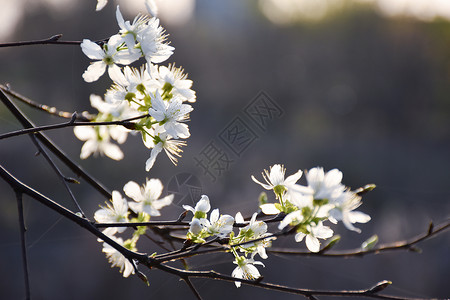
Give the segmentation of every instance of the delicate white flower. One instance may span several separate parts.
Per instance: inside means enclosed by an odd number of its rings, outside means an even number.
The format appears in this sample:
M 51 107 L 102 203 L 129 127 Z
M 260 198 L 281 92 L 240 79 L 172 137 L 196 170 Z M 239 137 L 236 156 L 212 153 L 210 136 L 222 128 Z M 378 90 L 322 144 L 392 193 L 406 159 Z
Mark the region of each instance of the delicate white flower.
M 118 4 L 116 11 L 116 17 L 118 24 L 120 28 L 119 32 L 124 39 L 128 49 L 133 49 L 135 45 L 135 40 L 137 35 L 141 33 L 146 27 L 146 24 L 149 19 L 148 16 L 139 15 L 134 18 L 133 23 L 130 23 L 130 21 L 125 21 L 121 13 Z
M 194 236 L 198 236 L 201 232 L 203 230 L 203 226 L 201 221 L 199 219 L 195 218 L 194 217 L 190 223 L 190 225 L 189 232 Z
M 141 31 L 136 37 L 137 41 L 140 42 L 141 49 L 148 63 L 160 63 L 165 61 L 172 55 L 175 48 L 165 43 L 167 38 L 168 37 L 164 34 L 164 30 L 159 24 L 159 19 L 154 17 L 149 20 L 145 29 Z
M 150 75 L 149 71 L 146 66 L 146 64 L 143 64 L 140 69 L 135 68 L 126 66 L 124 69 L 124 80 L 125 78 L 124 86 L 126 86 L 127 91 L 133 93 L 139 93 L 143 94 L 149 91 L 149 89 L 153 87 L 153 81 Z
M 128 207 L 127 202 L 121 195 L 119 191 L 112 191 L 112 198 L 110 203 L 107 203 L 107 206 L 100 209 L 95 212 L 94 217 L 97 222 L 102 223 L 124 223 L 128 222 Z M 110 227 L 108 231 L 108 235 L 112 235 L 117 232 L 121 232 L 125 231 L 126 227 L 114 227 Z M 115 228 L 112 231 L 111 228 Z
M 320 243 L 318 239 L 325 239 L 329 238 L 333 236 L 333 230 L 327 226 L 324 226 L 320 220 L 315 226 L 307 225 L 306 228 L 306 232 L 300 232 L 295 235 L 296 242 L 301 242 L 306 235 L 306 245 L 308 249 L 312 252 L 320 252 Z
M 159 211 L 162 207 L 170 205 L 173 201 L 174 195 L 169 195 L 161 199 L 157 199 L 161 196 L 163 189 L 163 185 L 159 179 L 147 179 L 146 183 L 142 186 L 139 186 L 135 181 L 130 181 L 125 185 L 123 189 L 126 195 L 134 200 L 136 202 L 129 202 L 128 204 L 131 209 L 136 213 L 144 212 L 151 216 L 159 216 L 161 215 Z
M 181 67 L 176 69 L 175 65 L 169 65 L 169 67 L 163 66 L 159 66 L 156 73 L 151 75 L 153 76 L 155 83 L 155 85 L 166 93 L 166 92 L 170 93 L 175 97 L 179 97 L 182 101 L 195 102 L 196 100 L 196 96 L 195 92 L 191 89 L 193 82 L 187 79 L 187 75 L 183 73 L 183 69 Z
M 264 263 L 257 261 L 252 260 L 254 259 L 247 259 L 244 257 L 236 257 L 235 261 L 232 263 L 237 264 L 237 267 L 233 270 L 232 275 L 232 277 L 249 280 L 254 280 L 259 278 L 260 274 L 258 270 L 254 265 L 261 265 L 264 267 Z M 239 288 L 241 286 L 241 282 L 237 281 L 235 281 L 235 285 Z
M 164 149 L 167 155 L 173 164 L 177 166 L 177 157 L 181 157 L 180 152 L 183 152 L 179 147 L 186 146 L 186 142 L 174 139 L 169 135 L 166 132 L 158 133 L 158 126 L 155 131 L 155 135 L 152 137 L 147 136 L 143 134 L 144 143 L 148 148 L 152 148 L 151 153 L 149 158 L 146 162 L 146 171 L 149 171 L 153 166 L 155 161 L 158 154 Z
M 352 211 L 357 208 L 362 204 L 361 197 L 350 191 L 344 191 L 338 198 L 334 199 L 335 207 L 329 211 L 330 217 L 330 221 L 336 223 L 336 221 L 342 221 L 346 228 L 353 231 L 360 233 L 361 230 L 353 226 L 353 223 L 367 223 L 372 218 L 368 215 L 359 211 Z
M 103 244 L 103 248 L 102 253 L 103 251 L 108 259 L 108 260 L 112 265 L 112 267 L 118 267 L 120 268 L 120 272 L 123 273 L 123 277 L 129 277 L 130 275 L 135 273 L 134 267 L 128 259 L 114 248 L 105 242 Z M 111 238 L 119 244 L 124 245 L 122 238 L 111 236 Z M 131 248 L 133 249 L 128 249 L 134 251 L 137 249 Z
M 257 214 L 258 213 L 254 213 L 248 225 L 240 229 L 240 232 L 246 235 L 246 236 L 258 238 L 262 235 L 267 232 L 267 225 L 265 222 L 256 220 Z
M 331 201 L 335 198 L 339 197 L 344 190 L 345 190 L 345 186 L 341 184 L 342 178 L 343 177 L 342 172 L 337 169 L 331 170 L 325 173 L 322 167 L 311 168 L 306 174 L 306 178 L 309 186 L 314 192 L 313 197 L 317 200 L 326 199 Z
M 112 80 L 119 81 L 122 74 L 117 64 L 124 64 L 126 65 L 131 63 L 138 59 L 141 55 L 137 49 L 127 49 L 130 51 L 124 51 L 125 49 L 120 48 L 124 41 L 120 35 L 113 35 L 103 47 L 103 48 L 97 44 L 85 38 L 81 44 L 82 52 L 91 59 L 96 61 L 91 64 L 83 74 L 83 77 L 86 82 L 92 82 L 98 80 L 104 73 L 107 67 L 109 75 Z
M 215 235 L 222 238 L 226 237 L 233 229 L 234 219 L 232 216 L 228 215 L 220 215 L 219 213 L 219 209 L 215 209 L 211 212 L 210 216 L 210 220 L 205 221 L 205 226 L 207 230 L 208 234 Z
M 99 154 L 101 155 L 105 155 L 115 160 L 120 160 L 123 158 L 124 154 L 116 144 L 110 142 L 110 135 L 111 137 L 110 129 L 106 126 L 97 126 L 93 127 L 83 126 L 76 126 L 74 129 L 74 133 L 77 138 L 85 142 L 81 150 L 80 158 L 85 159 L 92 154 L 95 156 Z
M 168 101 L 164 101 L 158 91 L 156 91 L 155 95 L 151 94 L 151 100 L 152 106 L 149 110 L 149 113 L 163 127 L 165 131 L 174 138 L 188 138 L 190 135 L 188 127 L 186 124 L 180 122 L 187 120 L 189 116 L 189 112 L 193 110 L 192 106 L 187 104 L 183 104 L 179 98 L 173 98 Z
M 302 171 L 298 170 L 295 174 L 291 175 L 285 179 L 285 172 L 286 170 L 283 165 L 277 164 L 271 166 L 269 171 L 265 170 L 262 174 L 264 179 L 267 183 L 263 183 L 259 181 L 252 175 L 252 180 L 256 183 L 260 184 L 264 188 L 268 190 L 273 190 L 275 194 L 277 199 L 279 199 L 285 195 L 290 198 L 303 197 L 305 193 L 306 195 L 311 194 L 311 190 L 309 188 L 296 184 L 302 175 Z M 280 212 L 275 208 L 278 212 L 276 213 L 273 206 L 265 206 L 261 208 L 271 214 L 275 214 Z
M 275 237 L 269 237 L 271 234 L 266 232 L 268 227 L 265 222 L 256 220 L 257 214 L 258 213 L 254 213 L 248 225 L 240 229 L 238 237 L 242 238 L 240 242 L 250 241 L 252 240 L 261 239 L 257 241 L 253 242 L 246 243 L 240 246 L 241 250 L 244 251 L 249 248 L 256 247 L 253 250 L 252 257 L 258 253 L 261 258 L 265 259 L 269 256 L 267 256 L 265 248 L 271 246 L 271 241 L 275 239 Z M 261 238 L 268 237 L 266 240 Z
M 96 117 L 95 121 L 110 121 L 121 120 L 136 116 L 140 115 L 139 114 L 136 109 L 132 109 L 128 103 L 123 101 L 117 102 L 104 101 L 101 97 L 97 95 L 91 94 L 90 97 L 91 106 L 97 109 L 101 113 Z M 122 144 L 126 141 L 128 134 L 130 130 L 122 126 L 112 125 L 114 126 L 107 126 L 109 135 L 120 144 Z
M 206 215 L 209 211 L 211 207 L 210 204 L 209 197 L 206 195 L 202 195 L 200 200 L 199 200 L 194 208 L 188 205 L 184 205 L 182 206 L 185 210 L 190 211 L 194 214 L 194 218 L 201 219 L 206 219 Z

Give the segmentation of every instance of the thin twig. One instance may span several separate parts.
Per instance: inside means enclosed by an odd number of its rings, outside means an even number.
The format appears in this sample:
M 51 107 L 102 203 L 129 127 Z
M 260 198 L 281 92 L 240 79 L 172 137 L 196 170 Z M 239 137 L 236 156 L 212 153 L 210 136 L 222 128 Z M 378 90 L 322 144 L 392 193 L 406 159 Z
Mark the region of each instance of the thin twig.
M 43 111 L 49 114 L 63 118 L 70 119 L 73 117 L 73 113 L 59 110 L 57 108 L 48 106 L 47 105 L 38 103 L 10 89 L 9 85 L 4 85 L 0 84 L 0 87 L 4 92 L 18 100 L 32 107 Z M 92 120 L 93 116 L 88 114 L 85 111 L 82 115 L 78 114 L 76 117 L 78 121 L 83 121 L 87 122 Z
M 235 282 L 238 281 L 244 284 L 260 288 L 271 290 L 278 291 L 300 295 L 307 297 L 313 295 L 352 297 L 363 297 L 381 299 L 403 300 L 412 299 L 417 300 L 421 298 L 410 298 L 387 295 L 382 295 L 378 294 L 392 282 L 387 281 L 383 281 L 368 289 L 360 290 L 350 290 L 328 291 L 305 289 L 296 288 L 275 284 L 262 282 L 262 278 L 255 280 L 250 280 L 238 278 L 212 271 L 191 271 L 178 269 L 164 264 L 155 265 L 155 268 L 162 270 L 180 277 L 180 279 L 189 278 L 206 278 L 231 282 Z
M 188 286 L 192 292 L 196 297 L 197 299 L 202 300 L 202 298 L 198 291 L 197 290 L 194 286 L 191 281 L 187 276 L 186 278 L 182 278 L 183 280 Z
M 75 122 L 74 119 L 76 119 L 76 112 L 71 116 L 75 116 L 68 122 L 56 124 L 40 126 L 36 126 L 32 128 L 20 129 L 21 130 L 14 131 L 0 135 L 0 140 L 3 139 L 21 135 L 39 132 L 70 127 L 81 126 L 100 126 L 117 125 L 121 125 L 130 128 L 134 127 L 134 123 L 130 122 L 136 120 L 144 118 L 150 116 L 147 114 L 130 118 L 122 120 L 113 121 L 95 122 Z
M 60 40 L 63 35 L 61 34 L 57 34 L 47 38 L 38 40 L 24 41 L 15 42 L 3 43 L 0 44 L 0 48 L 9 47 L 27 46 L 32 45 L 46 45 L 50 44 L 57 45 L 79 45 L 83 42 L 79 41 L 62 41 Z M 95 41 L 95 43 L 100 44 L 102 44 L 109 40 L 108 39 L 105 39 L 101 40 Z
M 28 262 L 27 258 L 26 243 L 25 233 L 26 231 L 24 218 L 23 211 L 23 197 L 22 192 L 16 190 L 16 196 L 18 211 L 21 240 L 21 249 L 23 265 L 24 276 L 25 290 L 26 298 L 27 300 L 31 299 L 31 295 L 29 277 Z
M 60 179 L 68 192 L 70 197 L 83 217 L 87 217 L 86 216 L 84 212 L 75 197 L 67 182 L 67 179 L 61 171 L 53 161 L 44 148 L 40 145 L 35 136 L 30 134 L 30 137 L 33 142 L 37 148 L 40 154 L 42 154 L 47 161 Z
M 57 213 L 74 222 L 114 248 L 127 258 L 130 259 L 135 259 L 148 266 L 151 266 L 152 259 L 147 256 L 147 255 L 132 251 L 119 244 L 96 228 L 88 219 L 79 216 L 47 197 L 24 184 L 12 175 L 0 164 L 0 177 L 9 184 L 16 193 L 26 194 Z
M 371 249 L 366 250 L 359 248 L 349 250 L 341 251 L 336 251 L 321 253 L 315 253 L 306 251 L 302 251 L 290 249 L 277 248 L 273 248 L 267 249 L 268 252 L 273 253 L 287 255 L 315 256 L 326 257 L 361 257 L 370 254 L 377 254 L 383 252 L 402 250 L 418 251 L 413 245 L 428 239 L 450 228 L 450 220 L 447 220 L 436 226 L 430 226 L 431 230 L 428 230 L 428 232 L 418 235 L 412 238 L 407 240 L 390 243 L 383 244 Z
M 60 149 L 47 137 L 41 132 L 37 132 L 36 137 L 56 156 L 69 168 L 76 174 L 85 180 L 98 191 L 107 198 L 109 199 L 112 197 L 110 192 L 101 184 L 74 162 Z M 31 128 L 36 127 L 20 110 L 8 97 L 0 88 L 0 99 L 4 104 L 22 125 L 26 128 Z

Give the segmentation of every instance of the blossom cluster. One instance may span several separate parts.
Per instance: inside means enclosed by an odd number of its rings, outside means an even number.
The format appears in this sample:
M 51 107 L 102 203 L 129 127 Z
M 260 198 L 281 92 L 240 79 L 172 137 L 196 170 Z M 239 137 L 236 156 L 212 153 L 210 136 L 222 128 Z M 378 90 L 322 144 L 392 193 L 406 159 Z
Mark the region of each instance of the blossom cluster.
M 152 149 L 146 164 L 147 172 L 151 169 L 158 154 L 164 149 L 171 161 L 175 164 L 190 133 L 186 123 L 193 108 L 189 103 L 196 102 L 196 93 L 191 89 L 192 81 L 188 79 L 182 68 L 159 65 L 172 55 L 174 48 L 167 43 L 167 36 L 156 17 L 139 15 L 131 22 L 125 20 L 117 6 L 116 17 L 120 29 L 117 34 L 102 42 L 95 42 L 85 39 L 81 44 L 82 51 L 93 61 L 82 76 L 86 82 L 95 82 L 106 72 L 113 83 L 103 97 L 90 95 L 91 105 L 99 111 L 93 120 L 102 123 L 95 126 L 76 126 L 74 132 L 79 139 L 85 141 L 80 154 L 83 159 L 92 155 L 103 154 L 115 160 L 123 159 L 123 154 L 117 144 L 123 144 L 130 132 L 140 132 L 145 146 Z M 361 204 L 361 192 L 373 189 L 373 185 L 354 191 L 342 183 L 343 173 L 336 169 L 325 172 L 321 166 L 305 171 L 306 185 L 297 184 L 304 173 L 300 170 L 285 178 L 286 170 L 283 165 L 275 164 L 262 173 L 264 183 L 251 176 L 252 180 L 267 190 L 273 191 L 276 202 L 268 204 L 267 197 L 260 197 L 260 211 L 245 220 L 239 211 L 233 216 L 220 213 L 218 207 L 211 211 L 211 204 L 208 196 L 203 194 L 195 206 L 183 205 L 185 212 L 182 216 L 193 213 L 185 237 L 185 245 L 219 243 L 223 250 L 234 255 L 233 263 L 237 265 L 232 272 L 237 287 L 241 286 L 241 280 L 255 280 L 261 277 L 257 265 L 265 265 L 255 259 L 257 255 L 262 259 L 268 259 L 266 248 L 270 247 L 277 236 L 295 234 L 295 241 L 300 242 L 304 240 L 309 251 L 318 253 L 321 248 L 320 239 L 330 239 L 334 233 L 327 223 L 337 224 L 340 220 L 348 230 L 360 232 L 354 223 L 367 223 L 371 218 L 366 214 L 356 210 Z M 111 200 L 94 213 L 95 222 L 111 225 L 102 232 L 122 246 L 136 252 L 138 239 L 146 233 L 147 226 L 134 226 L 131 238 L 124 240 L 122 236 L 129 226 L 118 226 L 118 223 L 146 223 L 152 217 L 161 215 L 159 210 L 172 203 L 174 196 L 170 195 L 160 198 L 164 187 L 159 179 L 148 179 L 142 186 L 131 180 L 123 188 L 124 194 L 133 200 L 129 201 L 118 191 L 113 191 Z M 112 265 L 119 268 L 125 278 L 138 271 L 133 262 L 107 243 L 99 239 L 103 244 L 103 251 Z M 138 68 L 129 65 L 144 57 L 145 63 Z M 278 231 L 274 233 L 268 232 L 270 223 L 276 223 Z M 101 9 L 107 1 L 99 0 L 97 9 Z M 147 7 L 154 6 L 152 1 L 146 1 Z M 266 215 L 277 215 L 268 219 Z
M 83 160 L 93 154 L 105 155 L 116 160 L 122 159 L 124 155 L 120 148 L 112 140 L 120 144 L 125 142 L 129 132 L 140 132 L 145 146 L 152 150 L 145 167 L 148 172 L 152 167 L 158 154 L 164 149 L 170 160 L 176 164 L 181 151 L 180 147 L 186 145 L 185 139 L 190 136 L 189 128 L 185 121 L 189 121 L 189 114 L 193 109 L 191 105 L 184 102 L 196 102 L 196 93 L 191 89 L 192 81 L 188 79 L 182 68 L 171 64 L 167 66 L 157 65 L 167 60 L 173 54 L 174 48 L 167 41 L 167 37 L 157 18 L 139 14 L 132 22 L 125 21 L 117 5 L 116 17 L 120 30 L 105 42 L 94 42 L 85 38 L 81 44 L 81 48 L 84 54 L 93 61 L 82 76 L 87 83 L 97 81 L 106 71 L 113 83 L 105 94 L 104 99 L 96 95 L 90 95 L 91 105 L 99 111 L 93 121 L 100 122 L 105 122 L 136 119 L 133 123 L 129 122 L 123 126 L 76 126 L 73 132 L 80 140 L 85 141 L 80 156 Z M 145 62 L 138 68 L 129 65 L 144 57 Z
M 265 183 L 260 182 L 252 175 L 253 180 L 267 190 L 273 190 L 278 203 L 265 203 L 260 205 L 262 212 L 270 216 L 284 212 L 285 216 L 277 228 L 282 231 L 288 225 L 296 229 L 295 241 L 300 242 L 305 238 L 307 248 L 313 252 L 317 252 L 321 249 L 319 239 L 326 239 L 333 236 L 333 229 L 323 224 L 326 220 L 336 225 L 337 221 L 342 221 L 346 228 L 356 232 L 361 232 L 358 228 L 354 227 L 353 223 L 365 223 L 370 220 L 370 216 L 359 211 L 353 211 L 362 204 L 360 195 L 341 183 L 343 176 L 342 172 L 336 169 L 326 172 L 320 167 L 313 168 L 306 172 L 307 187 L 296 183 L 304 173 L 300 170 L 285 179 L 285 168 L 278 163 L 270 167 L 269 171 L 265 170 L 263 176 Z
M 272 246 L 270 241 L 274 239 L 271 234 L 267 232 L 268 227 L 265 222 L 256 220 L 257 214 L 255 212 L 249 222 L 245 222 L 242 215 L 239 211 L 234 218 L 229 215 L 220 215 L 217 208 L 212 211 L 208 221 L 207 214 L 211 208 L 210 202 L 208 196 L 203 195 L 194 208 L 188 205 L 183 205 L 184 209 L 193 213 L 186 239 L 194 243 L 205 243 L 207 238 L 212 236 L 217 238 L 226 239 L 230 248 L 230 252 L 234 255 L 234 262 L 237 266 L 232 273 L 233 277 L 251 280 L 259 278 L 260 274 L 258 270 L 254 265 L 256 264 L 263 265 L 263 263 L 254 260 L 254 256 L 257 254 L 264 259 L 268 257 L 264 248 Z M 239 228 L 239 233 L 235 235 L 233 231 L 234 225 Z M 236 286 L 240 288 L 241 282 L 235 281 Z M 240 256 L 239 252 L 244 254 Z
M 105 205 L 95 212 L 94 218 L 97 222 L 105 224 L 110 223 L 148 222 L 152 216 L 161 216 L 159 210 L 166 206 L 168 206 L 172 203 L 174 196 L 170 195 L 160 198 L 163 190 L 163 185 L 159 179 L 147 179 L 145 184 L 141 186 L 133 181 L 129 181 L 123 188 L 124 193 L 134 201 L 128 201 L 123 197 L 119 191 L 113 191 L 111 200 Z M 128 227 L 109 227 L 102 232 L 119 244 L 132 251 L 137 251 L 136 245 L 141 235 L 145 234 L 146 230 L 146 226 L 137 226 L 137 230 L 133 232 L 132 237 L 124 241 L 121 237 L 116 236 L 116 234 L 122 234 Z M 113 267 L 118 266 L 125 277 L 135 273 L 135 269 L 131 262 L 110 245 L 104 242 L 103 245 L 103 250 Z

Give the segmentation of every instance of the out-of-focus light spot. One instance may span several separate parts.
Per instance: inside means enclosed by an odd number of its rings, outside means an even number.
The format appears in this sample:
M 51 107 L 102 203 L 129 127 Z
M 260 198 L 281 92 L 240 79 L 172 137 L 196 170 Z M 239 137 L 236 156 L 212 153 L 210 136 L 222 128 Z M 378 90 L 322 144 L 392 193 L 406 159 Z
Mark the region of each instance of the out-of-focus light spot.
M 195 6 L 195 0 L 154 0 L 156 5 L 158 14 L 157 17 L 162 20 L 162 25 L 180 26 L 185 24 L 193 17 Z M 139 1 L 123 0 L 119 2 L 121 8 L 123 8 L 128 14 L 135 15 L 138 13 L 146 13 L 147 11 L 144 1 Z
M 0 40 L 5 41 L 13 34 L 18 24 L 24 16 L 25 12 L 28 12 L 44 8 L 49 11 L 59 15 L 72 11 L 74 7 L 78 5 L 77 1 L 69 0 L 35 0 L 31 1 L 25 0 L 0 0 L 0 18 L 1 22 L 0 31 Z
M 292 24 L 297 22 L 314 21 L 319 21 L 345 7 L 360 3 L 371 5 L 382 14 L 388 17 L 407 16 L 416 18 L 423 21 L 431 21 L 437 18 L 444 18 L 450 20 L 450 0 L 323 0 L 319 1 L 315 0 L 259 0 L 259 7 L 263 14 L 272 22 L 276 24 L 283 25 Z
M 323 0 L 319 1 L 315 0 L 259 0 L 259 6 L 264 15 L 272 22 L 281 25 L 294 23 L 300 21 L 319 21 L 328 15 L 328 13 L 340 7 L 345 2 L 342 0 Z
M 22 1 L 18 1 L 0 0 L 0 19 L 2 23 L 0 27 L 0 40 L 5 41 L 12 34 L 16 27 L 22 17 L 24 9 L 23 8 L 24 4 Z
M 409 16 L 414 17 L 420 20 L 427 21 L 431 21 L 436 18 L 440 17 L 441 18 L 450 19 L 450 0 L 376 0 L 375 3 L 380 11 L 382 13 L 388 16 Z

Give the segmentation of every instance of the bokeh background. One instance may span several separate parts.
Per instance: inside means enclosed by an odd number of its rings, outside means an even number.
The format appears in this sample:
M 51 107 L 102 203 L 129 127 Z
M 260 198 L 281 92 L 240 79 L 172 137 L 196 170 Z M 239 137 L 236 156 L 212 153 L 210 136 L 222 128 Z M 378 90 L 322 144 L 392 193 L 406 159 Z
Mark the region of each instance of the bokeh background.
M 378 187 L 366 196 L 360 209 L 372 216 L 371 222 L 360 226 L 362 233 L 349 232 L 340 224 L 333 228 L 343 237 L 336 250 L 357 247 L 373 234 L 378 234 L 380 242 L 392 242 L 425 232 L 430 221 L 438 223 L 450 217 L 450 1 L 436 0 L 262 0 L 258 1 L 179 0 L 159 2 L 160 17 L 176 53 L 168 61 L 183 66 L 194 82 L 197 98 L 189 125 L 192 134 L 177 168 L 162 154 L 149 174 L 143 168 L 149 153 L 138 137 L 131 137 L 122 148 L 126 157 L 120 163 L 104 158 L 79 160 L 81 144 L 70 129 L 47 132 L 52 140 L 110 190 L 120 190 L 130 180 L 143 183 L 146 177 L 159 178 L 167 185 L 181 173 L 189 174 L 203 193 L 209 195 L 213 207 L 219 207 L 222 213 L 250 215 L 257 207 L 257 198 L 262 189 L 249 179 L 274 163 L 284 163 L 288 174 L 318 166 L 327 169 L 338 168 L 344 172 L 344 184 L 355 188 L 371 182 Z M 135 277 L 123 279 L 117 268 L 112 270 L 94 236 L 27 197 L 25 204 L 31 289 L 33 299 L 194 299 L 183 282 L 157 270 L 147 271 L 150 288 Z M 385 279 L 394 283 L 385 293 L 405 296 L 446 298 L 450 296 L 450 240 L 447 232 L 419 245 L 423 253 L 397 252 L 351 259 L 312 258 L 271 255 L 260 270 L 267 281 L 296 287 L 318 289 L 363 289 Z M 84 83 L 81 75 L 90 62 L 77 46 L 48 45 L 0 49 L 0 83 L 9 83 L 12 89 L 39 102 L 67 111 L 96 111 L 89 107 L 89 94 L 102 95 L 110 84 L 105 75 L 95 84 Z M 120 4 L 126 19 L 132 19 L 138 11 L 145 12 L 140 0 L 112 1 L 100 12 L 95 12 L 95 0 L 0 0 L 0 42 L 39 39 L 62 33 L 65 40 L 102 39 L 116 33 L 115 6 Z M 0 163 L 22 181 L 71 209 L 75 209 L 57 178 L 26 136 L 0 140 Z M 0 181 L 0 288 L 3 299 L 23 299 L 24 289 L 17 211 L 14 193 L 6 183 Z M 236 116 L 241 116 L 259 137 L 214 180 L 194 161 L 212 140 L 231 156 L 226 146 L 220 143 L 219 135 Z M 232 283 L 198 279 L 193 281 L 205 299 L 292 298 L 298 297 L 244 286 L 237 290 Z M 261 131 L 243 114 L 243 110 L 262 90 L 284 111 Z M 223 254 L 188 261 L 192 269 L 205 270 L 211 269 L 230 274 L 234 268 L 231 255 Z M 84 210 L 91 216 L 105 199 L 83 182 L 73 189 Z M 196 202 L 186 186 L 180 186 L 177 201 L 169 208 L 164 208 L 162 220 L 175 218 L 182 210 L 181 205 Z M 0 128 L 2 133 L 21 128 L 4 106 L 0 105 Z M 36 124 L 52 124 L 62 121 L 21 105 Z M 288 238 L 278 240 L 277 246 L 306 248 Z M 150 253 L 161 250 L 149 243 L 139 250 Z

